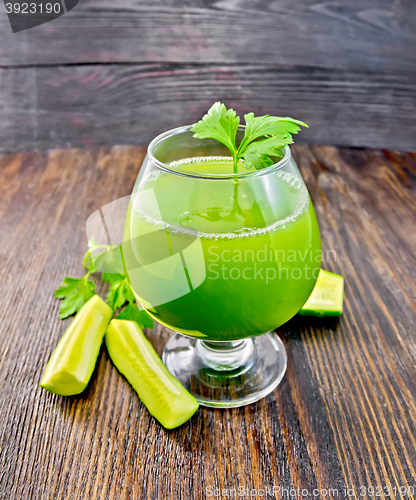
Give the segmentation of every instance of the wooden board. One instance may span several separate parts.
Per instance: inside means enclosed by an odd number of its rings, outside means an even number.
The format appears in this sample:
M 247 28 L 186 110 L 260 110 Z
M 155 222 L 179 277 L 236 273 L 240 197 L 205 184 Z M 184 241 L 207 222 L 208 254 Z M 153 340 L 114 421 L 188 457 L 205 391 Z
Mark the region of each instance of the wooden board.
M 415 87 L 416 83 L 416 12 L 411 2 L 390 2 L 386 0 L 355 0 L 330 2 L 275 0 L 180 1 L 156 2 L 84 0 L 69 13 L 54 21 L 23 32 L 12 34 L 5 11 L 0 20 L 0 152 L 46 150 L 60 147 L 111 146 L 115 144 L 145 144 L 158 133 L 166 128 L 191 122 L 199 118 L 215 100 L 222 100 L 235 107 L 238 112 L 255 111 L 261 113 L 290 114 L 308 121 L 312 128 L 299 140 L 304 143 L 393 148 L 411 151 L 416 149 Z
M 86 147 L 119 144 L 146 144 L 162 131 L 198 121 L 216 99 L 237 110 L 240 115 L 252 111 L 259 115 L 292 116 L 306 121 L 310 127 L 294 139 L 300 142 L 358 146 L 397 147 L 404 149 L 416 149 L 416 81 L 411 77 L 337 71 L 328 72 L 320 69 L 247 65 L 227 66 L 213 65 L 144 64 L 140 65 L 99 65 L 21 68 L 1 70 L 0 102 L 4 103 L 3 120 L 0 124 L 0 151 L 45 149 L 75 145 Z
M 411 2 L 391 2 L 387 0 L 356 0 L 327 2 L 294 0 L 225 0 L 212 2 L 201 0 L 144 1 L 118 0 L 116 4 L 109 0 L 82 0 L 70 13 L 50 23 L 13 35 L 6 15 L 0 17 L 0 63 L 4 66 L 60 65 L 58 64 L 171 62 L 194 63 L 249 63 L 271 65 L 307 66 L 312 67 L 386 73 L 415 74 L 416 54 L 414 50 L 416 39 L 414 27 L 416 12 Z
M 345 275 L 345 312 L 340 320 L 295 318 L 279 330 L 289 355 L 288 371 L 282 384 L 270 395 L 254 405 L 231 410 L 200 409 L 188 423 L 174 431 L 165 431 L 148 413 L 124 378 L 116 371 L 103 348 L 92 382 L 84 394 L 76 397 L 58 397 L 38 388 L 43 367 L 69 322 L 58 320 L 58 301 L 51 296 L 65 275 L 79 275 L 86 243 L 85 220 L 94 210 L 130 192 L 144 155 L 142 148 L 124 147 L 1 156 L 0 161 L 0 281 L 0 499 L 52 499 L 208 499 L 215 489 L 280 487 L 276 495 L 266 494 L 264 498 L 289 498 L 281 488 L 302 488 L 313 498 L 345 498 L 344 487 L 355 488 L 355 498 L 360 498 L 358 487 L 381 487 L 381 498 L 400 498 L 398 494 L 387 496 L 387 488 L 416 486 L 416 397 L 415 222 L 416 214 L 415 191 L 416 155 L 395 152 L 296 146 L 293 151 L 310 191 L 320 224 L 324 251 L 335 250 L 323 267 Z M 170 334 L 162 327 L 145 333 L 160 353 Z

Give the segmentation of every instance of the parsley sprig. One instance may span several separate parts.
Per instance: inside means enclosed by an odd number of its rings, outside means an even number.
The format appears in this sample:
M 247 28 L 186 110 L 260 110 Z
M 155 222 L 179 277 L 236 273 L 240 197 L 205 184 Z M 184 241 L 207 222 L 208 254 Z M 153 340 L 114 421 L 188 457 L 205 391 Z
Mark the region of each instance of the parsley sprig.
M 130 304 L 134 304 L 136 299 L 125 275 L 116 273 L 104 273 L 102 276 L 102 280 L 110 284 L 106 298 L 107 302 L 113 310 L 120 308 L 127 302 Z
M 88 244 L 88 249 L 83 260 L 83 266 L 87 271 L 82 278 L 65 277 L 61 286 L 54 292 L 54 297 L 61 300 L 59 315 L 60 319 L 64 319 L 78 312 L 85 303 L 95 294 L 95 283 L 88 278 L 93 274 L 102 271 L 101 279 L 109 285 L 106 300 L 110 307 L 115 311 L 122 309 L 116 318 L 134 321 L 142 328 L 153 328 L 155 324 L 147 312 L 138 308 L 135 297 L 123 268 L 120 245 L 100 245 L 92 237 Z
M 54 296 L 55 298 L 62 299 L 60 306 L 59 315 L 60 319 L 64 319 L 80 310 L 80 309 L 92 296 L 96 294 L 94 281 L 88 280 L 90 273 L 88 272 L 84 277 L 80 278 L 65 277 L 61 286 L 55 291 Z
M 241 120 L 232 109 L 227 109 L 223 103 L 215 102 L 204 117 L 190 128 L 196 138 L 204 139 L 209 138 L 217 140 L 226 146 L 232 154 L 234 173 L 237 173 L 237 165 L 240 160 L 244 160 L 244 166 L 248 169 L 254 168 L 258 170 L 274 164 L 278 158 L 282 157 L 281 149 L 286 145 L 294 142 L 292 136 L 300 131 L 300 126 L 308 127 L 304 122 L 288 117 L 276 117 L 267 115 L 255 118 L 254 113 L 244 114 L 245 124 L 245 133 L 240 145 L 236 146 L 236 134 Z

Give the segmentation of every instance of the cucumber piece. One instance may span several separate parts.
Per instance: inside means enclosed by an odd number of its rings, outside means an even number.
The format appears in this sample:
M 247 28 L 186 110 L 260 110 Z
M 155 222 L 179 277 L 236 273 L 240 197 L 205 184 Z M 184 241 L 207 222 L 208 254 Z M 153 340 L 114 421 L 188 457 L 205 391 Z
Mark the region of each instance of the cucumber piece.
M 58 343 L 45 369 L 40 386 L 50 392 L 64 396 L 79 394 L 86 388 L 93 372 L 106 329 L 113 314 L 112 310 L 98 295 L 94 295 L 81 308 Z
M 171 375 L 135 321 L 113 319 L 108 327 L 105 337 L 106 345 L 110 356 L 115 365 L 131 384 L 148 410 L 165 428 L 170 429 L 180 426 L 185 422 L 195 413 L 199 406 L 195 398 L 182 386 L 178 380 Z
M 315 286 L 308 300 L 297 314 L 308 316 L 317 316 L 321 317 L 328 316 L 339 316 L 342 314 L 344 290 L 344 278 L 341 276 L 321 269 Z

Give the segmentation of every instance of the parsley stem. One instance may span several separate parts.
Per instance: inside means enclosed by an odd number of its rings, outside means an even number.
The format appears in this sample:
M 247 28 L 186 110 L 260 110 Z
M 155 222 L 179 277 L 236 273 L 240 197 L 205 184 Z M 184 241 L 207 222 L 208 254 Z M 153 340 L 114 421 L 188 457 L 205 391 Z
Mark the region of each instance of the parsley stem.
M 233 173 L 235 174 L 239 173 L 237 172 L 238 164 L 238 158 L 236 154 L 233 154 Z M 236 182 L 238 182 L 238 179 L 236 179 Z

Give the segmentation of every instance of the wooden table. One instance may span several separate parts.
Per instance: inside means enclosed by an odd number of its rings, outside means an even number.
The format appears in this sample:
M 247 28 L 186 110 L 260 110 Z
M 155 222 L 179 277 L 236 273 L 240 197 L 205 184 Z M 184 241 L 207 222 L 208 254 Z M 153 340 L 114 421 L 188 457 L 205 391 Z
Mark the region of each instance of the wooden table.
M 51 353 L 69 323 L 58 320 L 59 302 L 51 296 L 65 275 L 81 275 L 81 260 L 86 248 L 85 220 L 94 210 L 130 192 L 144 155 L 143 148 L 119 147 L 88 150 L 58 150 L 47 153 L 16 154 L 0 157 L 1 290 L 0 301 L 0 498 L 9 500 L 80 499 L 186 499 L 225 498 L 213 489 L 249 488 L 258 490 L 251 498 L 292 498 L 282 488 L 300 488 L 297 498 L 362 498 L 358 487 L 379 486 L 380 498 L 401 498 L 394 488 L 416 486 L 415 250 L 415 188 L 416 154 L 326 147 L 294 146 L 293 151 L 312 196 L 320 224 L 324 250 L 336 250 L 336 258 L 323 263 L 325 268 L 345 276 L 345 309 L 341 320 L 295 318 L 279 330 L 290 357 L 285 380 L 272 394 L 253 405 L 231 410 L 200 409 L 188 423 L 173 431 L 166 431 L 151 417 L 125 379 L 118 374 L 103 348 L 92 382 L 84 394 L 76 397 L 56 397 L 39 388 L 40 376 Z M 159 353 L 170 334 L 159 326 L 146 333 Z M 347 497 L 345 487 L 356 489 Z M 228 498 L 250 498 L 231 494 Z

